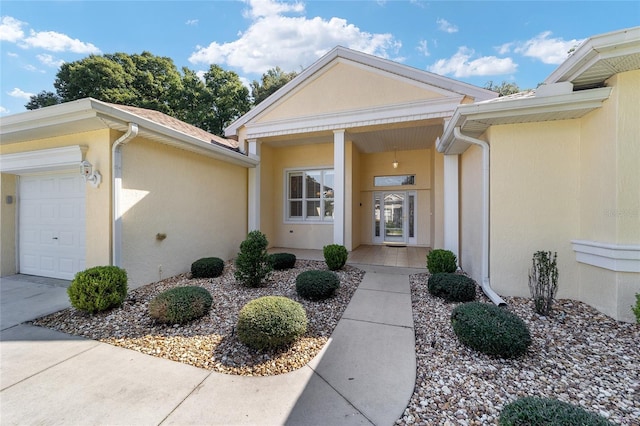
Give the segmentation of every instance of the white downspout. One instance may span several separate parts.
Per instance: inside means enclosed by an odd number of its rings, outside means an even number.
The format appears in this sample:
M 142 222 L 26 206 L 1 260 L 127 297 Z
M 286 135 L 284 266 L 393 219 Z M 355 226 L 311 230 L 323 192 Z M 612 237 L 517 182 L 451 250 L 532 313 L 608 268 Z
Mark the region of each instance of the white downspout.
M 490 244 L 489 235 L 490 213 L 489 207 L 490 203 L 489 193 L 490 189 L 489 182 L 490 184 L 490 148 L 488 142 L 462 134 L 459 126 L 453 129 L 455 138 L 482 147 L 482 163 L 483 167 L 482 178 L 482 270 L 482 278 L 481 287 L 483 291 L 493 303 L 499 306 L 506 306 L 506 302 L 491 288 L 489 268 L 489 254 Z
M 122 221 L 120 209 L 122 186 L 122 167 L 121 150 L 122 146 L 137 136 L 138 132 L 138 124 L 130 122 L 128 128 L 127 132 L 115 141 L 112 146 L 112 207 L 113 211 L 112 236 L 112 265 L 121 267 L 122 263 L 121 255 L 122 237 Z

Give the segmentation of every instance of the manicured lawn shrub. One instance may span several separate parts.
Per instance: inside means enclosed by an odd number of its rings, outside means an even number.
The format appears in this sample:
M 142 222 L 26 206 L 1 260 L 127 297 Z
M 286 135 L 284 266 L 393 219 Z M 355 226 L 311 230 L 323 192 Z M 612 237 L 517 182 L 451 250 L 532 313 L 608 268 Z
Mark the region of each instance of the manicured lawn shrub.
M 478 302 L 470 302 L 459 305 L 452 311 L 451 318 L 453 329 L 459 340 L 465 345 L 475 350 L 491 356 L 506 358 L 515 358 L 524 355 L 531 343 L 530 333 L 528 327 L 519 317 L 503 308 L 491 304 Z
M 345 246 L 337 244 L 332 244 L 323 247 L 323 252 L 325 261 L 329 269 L 333 271 L 341 269 L 346 263 L 348 256 L 348 252 Z
M 270 272 L 271 268 L 267 251 L 268 242 L 266 236 L 258 230 L 250 232 L 245 240 L 240 244 L 240 251 L 237 256 L 235 263 L 236 267 L 235 278 L 247 287 L 259 287 Z
M 587 411 L 580 407 L 553 399 L 548 398 L 530 397 L 524 397 L 504 406 L 498 421 L 500 426 L 545 426 L 568 425 L 595 426 L 608 426 L 613 424 L 603 417 Z
M 281 270 L 290 269 L 295 267 L 296 259 L 296 255 L 289 253 L 274 253 L 269 255 L 269 262 L 271 266 L 274 270 Z
M 427 258 L 427 268 L 431 274 L 444 273 L 452 273 L 456 271 L 457 267 L 457 259 L 454 253 L 448 250 L 440 249 L 434 249 L 428 253 Z
M 467 302 L 475 300 L 476 296 L 476 283 L 470 278 L 464 275 L 452 273 L 437 273 L 430 276 L 428 280 L 428 289 L 429 293 L 436 297 L 439 297 L 449 302 Z
M 186 286 L 184 287 L 178 287 L 167 290 L 161 293 L 151 300 L 148 307 L 149 315 L 157 321 L 162 323 L 175 324 L 183 324 L 206 315 L 210 310 L 212 303 L 212 296 L 206 289 L 196 286 Z
M 79 310 L 92 314 L 116 307 L 120 306 L 126 297 L 128 289 L 127 286 L 127 275 L 125 270 L 115 266 L 96 266 L 77 273 L 67 290 L 68 295 L 72 306 Z
M 303 335 L 307 328 L 307 320 L 306 313 L 301 304 L 283 296 L 264 296 L 247 303 L 240 311 L 236 328 L 238 337 L 241 342 L 250 347 L 259 350 L 277 349 L 291 344 Z
M 224 262 L 222 259 L 215 257 L 209 257 L 207 258 L 202 258 L 194 262 L 191 266 L 191 270 L 192 278 L 213 278 L 218 277 L 223 274 L 224 266 Z
M 640 293 L 639 293 L 637 294 L 636 295 L 636 302 L 635 306 L 632 306 L 632 309 L 635 315 L 637 323 L 639 323 L 640 325 Z
M 303 298 L 311 300 L 323 300 L 333 296 L 335 292 L 340 286 L 340 281 L 338 277 L 333 271 L 310 270 L 300 273 L 296 278 L 296 292 Z

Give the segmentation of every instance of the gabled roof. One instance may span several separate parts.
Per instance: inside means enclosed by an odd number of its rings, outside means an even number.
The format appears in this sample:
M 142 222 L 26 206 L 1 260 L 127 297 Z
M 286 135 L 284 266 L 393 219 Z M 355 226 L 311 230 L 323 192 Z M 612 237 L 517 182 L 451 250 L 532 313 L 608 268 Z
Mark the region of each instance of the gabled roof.
M 442 76 L 418 69 L 385 59 L 346 48 L 341 46 L 337 46 L 299 74 L 293 79 L 273 94 L 244 115 L 236 120 L 225 129 L 225 135 L 231 137 L 237 134 L 238 129 L 267 110 L 290 93 L 321 72 L 335 61 L 342 60 L 360 64 L 437 88 L 479 100 L 486 100 L 498 96 L 495 92 Z
M 640 69 L 640 26 L 591 37 L 583 42 L 567 60 L 563 63 L 545 80 L 544 84 L 535 90 L 528 91 L 483 102 L 458 106 L 437 144 L 438 151 L 448 154 L 459 154 L 465 151 L 469 145 L 466 141 L 457 140 L 454 135 L 454 130 L 457 126 L 465 134 L 472 137 L 479 137 L 492 125 L 562 120 L 579 118 L 601 106 L 603 101 L 610 97 L 611 87 L 604 87 L 605 81 L 615 74 L 627 71 Z
M 130 122 L 138 124 L 139 136 L 161 143 L 207 156 L 240 165 L 251 167 L 257 165 L 256 161 L 239 152 L 237 142 L 217 136 L 160 112 L 146 109 L 103 102 L 92 98 L 78 100 L 0 118 L 0 144 L 8 144 L 110 128 L 126 133 Z

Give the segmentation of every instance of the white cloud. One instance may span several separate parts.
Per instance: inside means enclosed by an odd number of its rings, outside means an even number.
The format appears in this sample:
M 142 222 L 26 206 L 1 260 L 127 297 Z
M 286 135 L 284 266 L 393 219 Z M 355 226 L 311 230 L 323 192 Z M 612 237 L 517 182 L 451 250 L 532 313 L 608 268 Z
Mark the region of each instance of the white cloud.
M 427 68 L 431 72 L 443 75 L 452 75 L 459 78 L 462 77 L 511 74 L 517 70 L 517 64 L 514 63 L 511 58 L 500 58 L 493 56 L 485 56 L 472 59 L 475 54 L 473 50 L 463 46 L 449 59 L 441 59 Z
M 15 88 L 9 92 L 7 92 L 8 95 L 12 97 L 17 98 L 29 100 L 31 96 L 35 96 L 34 95 L 33 93 L 25 92 L 19 88 Z
M 63 60 L 54 58 L 52 55 L 46 54 L 38 54 L 40 55 L 36 55 L 37 59 L 43 64 L 49 67 L 55 68 L 59 68 L 65 61 Z
M 10 110 L 2 106 L 0 106 L 0 114 L 5 114 L 10 112 Z
M 430 56 L 430 53 L 428 49 L 428 42 L 425 40 L 420 40 L 417 50 L 425 56 Z
M 189 26 L 197 26 L 199 22 L 199 20 L 197 19 L 190 19 L 186 21 L 185 24 Z
M 92 44 L 83 42 L 77 39 L 74 39 L 64 34 L 52 31 L 46 31 L 38 32 L 31 30 L 30 35 L 23 40 L 22 45 L 31 48 L 39 48 L 51 51 L 58 52 L 68 51 L 81 54 L 101 54 L 100 50 Z
M 528 57 L 532 57 L 541 61 L 546 64 L 560 64 L 567 59 L 569 50 L 582 42 L 584 40 L 564 40 L 561 38 L 551 38 L 551 31 L 546 31 L 527 41 L 522 43 L 518 43 L 514 51 Z
M 4 16 L 0 18 L 0 40 L 5 41 L 16 42 L 20 40 L 24 37 L 24 32 L 22 29 L 22 27 L 27 24 L 9 16 Z
M 436 23 L 438 24 L 439 30 L 449 33 L 454 33 L 458 32 L 458 27 L 452 24 L 446 20 L 441 18 L 437 18 Z
M 513 41 L 509 43 L 505 43 L 499 46 L 495 47 L 496 50 L 499 54 L 504 55 L 511 52 L 512 48 L 514 45 Z
M 285 13 L 304 13 L 304 3 L 283 3 L 273 0 L 249 1 L 250 8 L 244 15 L 252 19 L 248 29 L 240 34 L 237 40 L 226 43 L 213 42 L 207 46 L 198 46 L 196 51 L 190 56 L 189 61 L 195 64 L 224 64 L 239 68 L 245 73 L 263 73 L 277 65 L 285 70 L 297 70 L 310 64 L 337 45 L 340 45 L 386 58 L 397 52 L 401 45 L 391 34 L 373 34 L 364 31 L 343 19 L 335 17 L 325 20 L 319 17 L 309 18 L 302 16 L 284 16 Z

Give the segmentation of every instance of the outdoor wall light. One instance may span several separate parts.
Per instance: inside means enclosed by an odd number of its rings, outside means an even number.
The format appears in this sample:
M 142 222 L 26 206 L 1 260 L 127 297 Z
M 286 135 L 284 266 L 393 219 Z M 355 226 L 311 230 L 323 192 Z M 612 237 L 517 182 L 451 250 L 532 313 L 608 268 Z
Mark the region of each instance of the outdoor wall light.
M 83 160 L 80 164 L 80 174 L 84 177 L 85 181 L 90 183 L 95 188 L 97 188 L 101 182 L 101 176 L 100 172 L 96 170 L 94 171 L 91 163 L 87 160 Z
M 392 164 L 394 169 L 397 169 L 399 164 L 396 157 L 396 152 L 394 149 L 394 160 Z

